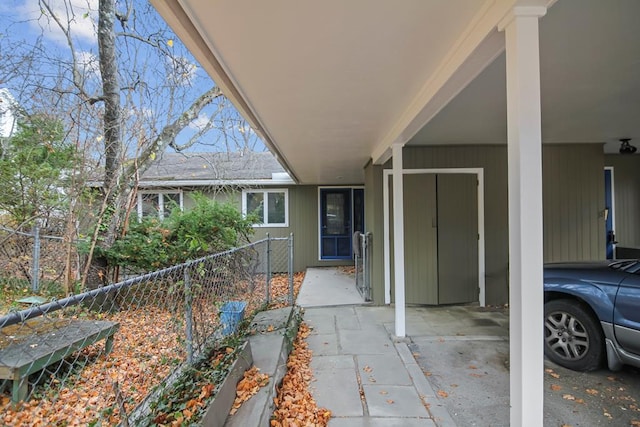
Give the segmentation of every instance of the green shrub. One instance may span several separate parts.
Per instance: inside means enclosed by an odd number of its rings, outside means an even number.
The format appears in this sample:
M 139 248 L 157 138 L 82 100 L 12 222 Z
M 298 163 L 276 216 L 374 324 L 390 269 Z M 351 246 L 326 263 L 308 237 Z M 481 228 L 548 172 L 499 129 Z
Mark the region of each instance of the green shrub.
M 148 218 L 131 223 L 124 237 L 118 239 L 108 250 L 104 250 L 103 254 L 111 266 L 121 266 L 143 271 L 155 270 L 233 248 L 248 242 L 250 236 L 253 232 L 252 224 L 256 221 L 252 215 L 244 218 L 237 208 L 228 203 L 219 203 L 200 194 L 194 195 L 195 207 L 185 212 L 175 208 L 169 217 L 162 221 L 157 218 Z

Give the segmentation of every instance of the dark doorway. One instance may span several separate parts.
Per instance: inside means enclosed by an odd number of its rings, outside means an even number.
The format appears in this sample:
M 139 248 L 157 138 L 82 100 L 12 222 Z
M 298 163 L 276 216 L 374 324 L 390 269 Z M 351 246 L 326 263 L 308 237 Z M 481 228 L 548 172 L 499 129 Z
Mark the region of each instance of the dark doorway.
M 352 236 L 355 231 L 364 231 L 364 190 L 348 188 L 325 188 L 320 190 L 320 241 L 321 259 L 352 259 Z

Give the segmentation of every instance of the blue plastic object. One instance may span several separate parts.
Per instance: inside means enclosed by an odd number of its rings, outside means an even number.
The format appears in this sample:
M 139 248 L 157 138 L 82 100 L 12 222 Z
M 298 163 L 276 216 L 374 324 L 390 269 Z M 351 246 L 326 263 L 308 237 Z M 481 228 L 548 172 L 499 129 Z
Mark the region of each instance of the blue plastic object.
M 225 336 L 233 334 L 237 332 L 238 326 L 244 316 L 244 313 L 247 303 L 243 301 L 230 301 L 223 304 L 220 310 L 220 320 L 222 327 L 222 334 Z

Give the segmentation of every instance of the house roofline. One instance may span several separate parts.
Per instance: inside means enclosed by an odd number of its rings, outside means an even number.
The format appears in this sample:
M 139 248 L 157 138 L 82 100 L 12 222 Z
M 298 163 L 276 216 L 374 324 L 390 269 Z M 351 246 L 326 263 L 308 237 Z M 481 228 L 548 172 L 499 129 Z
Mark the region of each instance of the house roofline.
M 267 186 L 290 185 L 296 185 L 295 181 L 291 179 L 273 180 L 275 179 L 265 179 L 243 180 L 238 180 L 152 180 L 139 182 L 137 187 L 143 189 L 161 187 L 196 187 L 219 186 Z M 91 181 L 87 183 L 87 187 L 102 187 L 103 183 L 100 181 Z

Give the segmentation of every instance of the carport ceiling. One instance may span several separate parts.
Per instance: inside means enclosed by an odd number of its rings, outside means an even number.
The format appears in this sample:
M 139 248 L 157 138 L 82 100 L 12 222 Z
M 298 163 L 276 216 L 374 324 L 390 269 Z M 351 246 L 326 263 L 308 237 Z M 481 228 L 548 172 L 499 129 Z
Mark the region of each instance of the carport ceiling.
M 619 138 L 633 138 L 640 148 L 640 27 L 636 24 L 640 13 L 640 2 L 636 0 L 617 1 L 583 0 L 560 0 L 550 8 L 540 25 L 542 126 L 543 142 L 548 143 L 605 143 L 606 152 L 617 153 L 620 146 Z M 411 144 L 421 145 L 506 143 L 506 114 L 505 57 L 503 53 L 473 81 L 412 139 Z
M 328 0 L 321 2 L 282 1 L 151 0 L 201 63 L 262 136 L 294 178 L 306 184 L 351 184 L 363 182 L 363 167 L 372 156 L 375 162 L 385 160 L 391 143 L 434 144 L 506 143 L 503 37 L 495 28 L 500 18 L 508 12 L 516 0 L 404 0 L 400 2 L 381 0 Z M 558 0 L 541 20 L 543 139 L 550 142 L 609 142 L 625 136 L 640 140 L 639 120 L 634 120 L 639 104 L 640 29 L 635 20 L 640 14 L 640 0 Z M 518 4 L 551 4 L 554 0 L 517 0 Z

